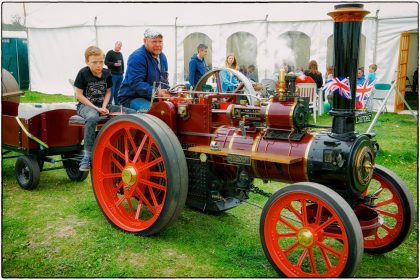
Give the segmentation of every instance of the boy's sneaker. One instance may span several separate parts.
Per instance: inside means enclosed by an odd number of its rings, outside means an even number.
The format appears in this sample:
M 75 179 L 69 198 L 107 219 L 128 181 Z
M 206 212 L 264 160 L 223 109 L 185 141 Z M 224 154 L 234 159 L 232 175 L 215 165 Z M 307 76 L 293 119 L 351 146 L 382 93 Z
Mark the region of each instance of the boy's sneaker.
M 82 171 L 89 171 L 90 169 L 90 158 L 85 156 L 84 156 L 81 161 L 80 163 L 79 170 Z

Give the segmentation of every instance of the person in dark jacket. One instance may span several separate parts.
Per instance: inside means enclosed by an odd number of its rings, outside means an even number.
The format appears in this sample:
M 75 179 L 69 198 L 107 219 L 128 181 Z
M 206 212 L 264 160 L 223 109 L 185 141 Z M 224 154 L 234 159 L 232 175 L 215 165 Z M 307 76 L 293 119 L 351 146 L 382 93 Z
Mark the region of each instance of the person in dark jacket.
M 119 103 L 126 107 L 139 111 L 147 111 L 150 107 L 153 90 L 157 89 L 157 95 L 165 97 L 170 95 L 167 89 L 169 88 L 168 75 L 168 65 L 166 55 L 162 52 L 163 44 L 163 37 L 161 33 L 147 28 L 144 34 L 144 45 L 135 51 L 128 57 L 127 70 L 118 95 L 118 99 Z
M 208 52 L 208 46 L 207 46 L 203 44 L 199 44 L 197 48 L 197 53 L 192 56 L 190 61 L 189 64 L 189 80 L 190 86 L 195 87 L 197 83 L 200 79 L 205 73 L 206 72 L 206 68 L 205 57 L 207 56 Z
M 321 88 L 323 84 L 323 80 L 322 75 L 318 70 L 317 62 L 315 60 L 311 60 L 309 63 L 308 68 L 304 73 L 306 76 L 310 76 L 315 82 L 317 84 L 317 88 Z
M 119 105 L 117 98 L 118 98 L 118 92 L 120 87 L 123 80 L 124 67 L 124 63 L 123 56 L 121 52 L 122 42 L 118 40 L 115 44 L 114 49 L 107 52 L 105 59 L 105 63 L 112 74 L 112 81 L 113 85 L 111 89 L 111 95 L 110 104 Z

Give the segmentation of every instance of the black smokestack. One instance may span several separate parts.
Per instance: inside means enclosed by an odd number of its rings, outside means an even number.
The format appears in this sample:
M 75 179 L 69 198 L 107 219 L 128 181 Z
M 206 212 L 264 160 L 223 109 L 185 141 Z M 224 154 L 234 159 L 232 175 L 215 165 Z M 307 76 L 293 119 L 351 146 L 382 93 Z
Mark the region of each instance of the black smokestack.
M 342 4 L 336 6 L 333 12 L 327 13 L 334 19 L 334 76 L 348 78 L 351 92 L 351 99 L 347 99 L 338 94 L 333 94 L 333 106 L 331 113 L 333 120 L 332 132 L 339 137 L 347 137 L 354 133 L 355 127 L 355 104 L 357 80 L 357 68 L 359 45 L 363 18 L 370 12 L 363 10 L 363 4 Z

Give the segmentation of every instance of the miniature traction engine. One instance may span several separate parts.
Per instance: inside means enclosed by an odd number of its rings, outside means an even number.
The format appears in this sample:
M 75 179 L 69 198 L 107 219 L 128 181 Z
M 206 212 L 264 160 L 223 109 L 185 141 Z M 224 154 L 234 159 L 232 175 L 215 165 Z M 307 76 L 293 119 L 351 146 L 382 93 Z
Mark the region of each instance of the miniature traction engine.
M 260 224 L 260 237 L 265 254 L 272 265 L 281 275 L 300 277 L 332 277 L 353 275 L 360 263 L 363 251 L 374 253 L 385 253 L 399 246 L 410 233 L 414 218 L 414 208 L 411 196 L 405 184 L 391 171 L 374 163 L 379 148 L 372 134 L 355 133 L 355 97 L 358 47 L 363 18 L 367 13 L 360 4 L 339 5 L 329 14 L 334 20 L 334 76 L 349 78 L 352 99 L 346 99 L 335 93 L 331 113 L 333 120 L 331 129 L 308 125 L 308 101 L 295 94 L 293 79 L 286 81 L 284 75 L 280 75 L 279 87 L 275 95 L 266 100 L 257 97 L 251 84 L 241 73 L 229 69 L 241 82 L 234 93 L 221 93 L 220 69 L 212 70 L 203 76 L 193 91 L 180 88 L 168 99 L 157 98 L 146 114 L 116 116 L 101 128 L 95 143 L 92 164 L 92 182 L 96 198 L 104 214 L 111 223 L 124 231 L 148 235 L 164 230 L 177 218 L 185 204 L 202 211 L 215 212 L 225 211 L 247 201 L 250 191 L 269 197 L 263 209 Z M 256 178 L 266 181 L 276 181 L 290 183 L 272 194 L 253 185 Z M 215 91 L 204 91 L 207 80 L 215 77 Z

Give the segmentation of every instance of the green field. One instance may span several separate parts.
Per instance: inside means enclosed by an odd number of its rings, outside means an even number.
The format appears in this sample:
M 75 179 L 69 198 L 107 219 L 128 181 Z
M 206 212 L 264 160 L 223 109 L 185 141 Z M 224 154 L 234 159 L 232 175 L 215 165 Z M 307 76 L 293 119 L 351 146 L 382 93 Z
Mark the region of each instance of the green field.
M 9 277 L 150 277 L 209 277 L 272 278 L 278 276 L 265 257 L 259 238 L 259 220 L 262 209 L 248 204 L 243 204 L 220 215 L 209 215 L 185 208 L 176 222 L 164 232 L 152 237 L 144 237 L 120 231 L 109 224 L 99 208 L 95 199 L 89 177 L 83 182 L 71 182 L 63 169 L 41 173 L 40 185 L 34 191 L 27 191 L 20 188 L 15 179 L 14 170 L 15 159 L 2 160 L 2 277 Z M 418 124 L 411 115 L 401 115 L 386 113 L 381 115 L 374 131 L 381 150 L 375 162 L 392 170 L 406 183 L 414 198 L 416 211 L 418 206 Z M 365 253 L 355 277 L 373 277 L 418 278 L 418 220 L 416 219 L 414 230 L 404 243 L 395 250 L 383 255 L 370 255 Z M 47 102 L 74 101 L 73 97 L 43 95 L 38 93 L 27 92 L 21 102 Z M 274 182 L 264 183 L 257 179 L 257 186 L 271 192 L 284 185 Z M 250 202 L 260 205 L 264 205 L 266 198 L 251 193 Z M 326 115 L 319 118 L 319 124 L 331 125 L 331 117 Z M 359 132 L 365 132 L 369 124 L 356 125 Z

